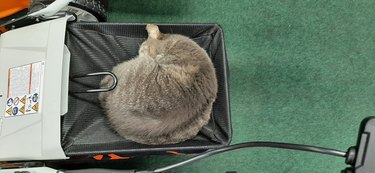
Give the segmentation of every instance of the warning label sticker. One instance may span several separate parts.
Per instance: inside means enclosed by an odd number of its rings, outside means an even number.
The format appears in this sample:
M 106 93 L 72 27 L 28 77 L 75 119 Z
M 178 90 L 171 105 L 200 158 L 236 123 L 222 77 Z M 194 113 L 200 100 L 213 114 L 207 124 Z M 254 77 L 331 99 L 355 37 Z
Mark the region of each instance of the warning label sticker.
M 41 95 L 43 82 L 44 70 L 44 62 L 38 62 L 36 63 L 30 64 L 18 67 L 8 69 L 8 88 L 6 108 L 5 117 L 10 117 L 31 114 L 39 112 L 40 110 Z

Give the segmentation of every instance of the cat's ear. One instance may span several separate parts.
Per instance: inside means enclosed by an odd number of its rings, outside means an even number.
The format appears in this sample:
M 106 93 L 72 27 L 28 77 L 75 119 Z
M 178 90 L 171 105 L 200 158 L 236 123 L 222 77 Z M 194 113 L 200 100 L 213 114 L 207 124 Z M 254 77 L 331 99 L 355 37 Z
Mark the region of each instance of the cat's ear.
M 151 24 L 147 24 L 146 29 L 148 33 L 149 38 L 151 38 L 159 40 L 161 39 L 161 34 L 157 25 Z

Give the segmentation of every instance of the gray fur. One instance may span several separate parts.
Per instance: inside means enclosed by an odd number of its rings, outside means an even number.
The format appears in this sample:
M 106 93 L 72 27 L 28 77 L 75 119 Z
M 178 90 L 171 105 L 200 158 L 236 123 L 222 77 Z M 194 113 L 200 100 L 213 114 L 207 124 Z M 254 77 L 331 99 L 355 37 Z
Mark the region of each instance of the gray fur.
M 122 63 L 113 68 L 113 72 L 118 78 L 118 85 L 113 91 L 99 94 L 99 98 L 106 113 L 110 123 L 115 131 L 125 138 L 140 143 L 153 145 L 164 144 L 172 144 L 182 142 L 197 135 L 201 128 L 208 123 L 212 109 L 212 105 L 216 98 L 217 90 L 217 81 L 213 64 L 206 52 L 193 41 L 185 36 L 173 34 L 162 34 L 156 25 L 148 25 L 147 30 L 149 34 L 149 38 L 141 45 L 138 56 L 133 59 Z M 101 86 L 104 87 L 110 85 L 111 81 L 109 77 L 102 79 Z

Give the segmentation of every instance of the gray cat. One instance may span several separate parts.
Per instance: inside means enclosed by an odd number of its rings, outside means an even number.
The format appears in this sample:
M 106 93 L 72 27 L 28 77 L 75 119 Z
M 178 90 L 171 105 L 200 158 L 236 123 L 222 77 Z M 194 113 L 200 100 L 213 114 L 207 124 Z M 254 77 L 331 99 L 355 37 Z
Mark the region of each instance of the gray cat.
M 214 67 L 207 53 L 193 41 L 185 36 L 174 34 L 165 34 L 161 33 L 156 25 L 147 25 L 148 38 L 140 47 L 138 56 L 128 61 L 122 63 L 114 67 L 113 72 L 118 78 L 118 85 L 113 91 L 99 94 L 99 98 L 106 113 L 110 123 L 115 131 L 125 138 L 139 143 L 152 145 L 180 143 L 197 135 L 201 128 L 208 123 L 217 92 L 217 80 Z M 107 87 L 112 82 L 109 76 L 101 81 L 101 87 Z

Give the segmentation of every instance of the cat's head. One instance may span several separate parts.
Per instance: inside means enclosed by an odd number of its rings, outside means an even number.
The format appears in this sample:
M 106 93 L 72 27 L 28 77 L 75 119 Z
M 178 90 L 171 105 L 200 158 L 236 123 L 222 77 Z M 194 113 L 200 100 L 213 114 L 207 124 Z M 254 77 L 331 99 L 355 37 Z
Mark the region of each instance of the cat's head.
M 148 33 L 148 39 L 142 43 L 139 50 L 139 54 L 142 55 L 146 55 L 153 58 L 158 57 L 164 56 L 168 50 L 170 48 L 175 44 L 177 39 L 175 35 L 171 34 L 165 34 L 161 33 L 158 27 L 158 26 L 152 24 L 148 24 L 146 28 L 146 29 Z

